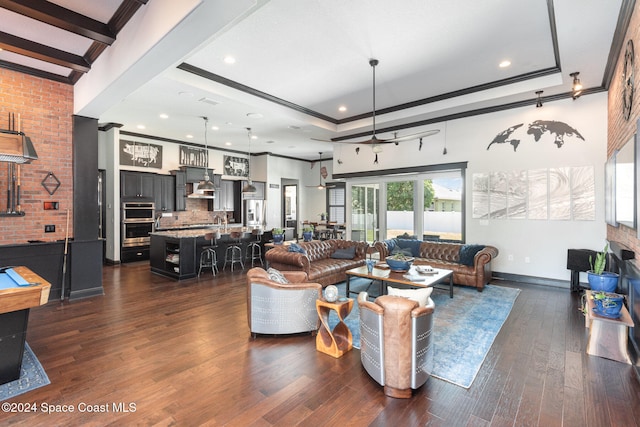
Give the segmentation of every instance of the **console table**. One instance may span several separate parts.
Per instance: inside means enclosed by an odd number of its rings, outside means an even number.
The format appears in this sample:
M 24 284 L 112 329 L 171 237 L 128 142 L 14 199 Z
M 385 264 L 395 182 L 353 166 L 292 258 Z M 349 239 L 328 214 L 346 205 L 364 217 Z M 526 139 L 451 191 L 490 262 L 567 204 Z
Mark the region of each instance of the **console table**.
M 330 302 L 323 299 L 316 299 L 316 307 L 321 323 L 316 338 L 316 347 L 318 351 L 325 353 L 333 357 L 338 358 L 348 351 L 352 349 L 352 335 L 344 320 L 348 316 L 352 309 L 354 304 L 354 299 L 349 299 L 342 301 Z M 333 310 L 337 313 L 339 321 L 337 325 L 331 331 L 328 320 L 330 311 Z
M 595 306 L 592 290 L 585 291 L 586 296 L 585 309 L 586 322 L 585 326 L 589 329 L 589 335 L 586 350 L 588 354 L 605 358 L 629 364 L 632 364 L 627 351 L 628 335 L 628 328 L 635 326 L 626 307 L 623 305 L 620 318 L 614 319 L 600 316 L 592 311 Z

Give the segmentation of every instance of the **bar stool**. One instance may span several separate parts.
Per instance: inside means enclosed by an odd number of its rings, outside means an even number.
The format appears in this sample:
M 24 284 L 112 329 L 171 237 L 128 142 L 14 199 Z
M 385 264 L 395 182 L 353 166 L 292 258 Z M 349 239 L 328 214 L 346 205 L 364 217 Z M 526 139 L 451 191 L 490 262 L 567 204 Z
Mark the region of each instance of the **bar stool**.
M 263 267 L 264 265 L 262 258 L 262 253 L 260 244 L 263 233 L 263 229 L 253 229 L 251 234 L 254 240 L 253 240 L 247 245 L 246 252 L 246 258 L 247 262 L 251 259 L 251 267 L 254 267 L 254 263 L 257 259 Z
M 243 235 L 243 233 L 239 231 L 232 231 L 229 235 L 231 242 L 227 246 L 225 253 L 225 260 L 223 268 L 225 270 L 227 263 L 231 263 L 231 271 L 233 271 L 235 263 L 239 263 L 244 270 L 242 247 L 241 249 L 241 242 Z
M 198 276 L 199 278 L 201 272 L 203 268 L 211 268 L 213 276 L 218 272 L 217 262 L 217 258 L 216 249 L 218 248 L 217 241 L 220 237 L 220 232 L 214 233 L 208 233 L 203 237 L 211 243 L 204 247 L 200 257 Z

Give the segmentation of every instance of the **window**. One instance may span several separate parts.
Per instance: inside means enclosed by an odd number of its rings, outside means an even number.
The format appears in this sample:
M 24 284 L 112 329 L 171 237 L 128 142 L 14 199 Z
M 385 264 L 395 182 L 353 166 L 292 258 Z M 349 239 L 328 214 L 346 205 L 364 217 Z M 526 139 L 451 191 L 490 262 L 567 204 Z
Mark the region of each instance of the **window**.
M 345 183 L 340 183 L 335 185 L 335 187 L 329 187 L 327 193 L 327 202 L 329 218 L 330 220 L 339 224 L 345 224 L 345 192 Z
M 404 234 L 411 235 L 415 235 L 415 217 L 414 213 L 415 191 L 415 181 L 396 181 L 387 183 L 386 200 L 386 237 L 387 239 L 399 236 Z

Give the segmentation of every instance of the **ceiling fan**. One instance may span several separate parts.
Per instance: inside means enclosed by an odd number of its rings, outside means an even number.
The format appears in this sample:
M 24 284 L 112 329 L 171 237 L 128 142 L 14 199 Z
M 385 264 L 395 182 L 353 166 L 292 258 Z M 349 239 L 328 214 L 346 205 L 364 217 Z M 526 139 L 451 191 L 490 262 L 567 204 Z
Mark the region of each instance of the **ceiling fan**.
M 373 132 L 371 137 L 369 139 L 361 141 L 338 141 L 326 140 L 311 138 L 315 140 L 326 142 L 338 142 L 354 144 L 362 144 L 376 146 L 380 144 L 396 143 L 396 146 L 399 142 L 426 137 L 439 133 L 438 129 L 421 132 L 400 137 L 395 136 L 390 139 L 381 139 L 376 136 L 376 109 L 375 104 L 376 98 L 375 91 L 376 87 L 375 80 L 375 68 L 379 62 L 377 59 L 370 59 L 369 62 L 373 71 L 373 100 L 372 123 Z
M 322 152 L 319 152 L 320 157 L 319 160 L 319 170 L 318 168 L 319 174 L 319 184 L 316 186 L 305 186 L 311 188 L 316 188 L 319 190 L 321 190 L 329 188 L 333 188 L 336 186 L 324 185 L 322 183 Z

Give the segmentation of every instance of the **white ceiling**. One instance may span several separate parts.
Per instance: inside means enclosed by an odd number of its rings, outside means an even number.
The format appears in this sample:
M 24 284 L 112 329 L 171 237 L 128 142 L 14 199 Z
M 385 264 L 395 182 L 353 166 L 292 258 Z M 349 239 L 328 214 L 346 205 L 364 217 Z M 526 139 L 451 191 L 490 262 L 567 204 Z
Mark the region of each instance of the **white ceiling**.
M 171 66 L 146 71 L 154 77 L 99 111 L 99 123 L 122 123 L 121 131 L 160 137 L 187 143 L 204 144 L 203 115 L 219 130 L 209 132 L 208 145 L 248 151 L 247 126 L 259 138 L 251 143 L 251 152 L 269 152 L 303 159 L 316 159 L 320 150 L 325 158 L 333 151 L 333 144 L 312 140 L 358 135 L 360 141 L 370 135 L 373 95 L 371 57 L 381 61 L 376 69 L 376 125 L 379 137 L 392 137 L 389 127 L 401 136 L 435 128 L 438 121 L 475 110 L 497 108 L 501 105 L 524 102 L 535 104 L 535 91 L 544 90 L 543 97 L 558 99 L 571 91 L 571 72 L 579 71 L 583 85 L 594 92 L 608 89 L 607 71 L 615 65 L 608 59 L 616 38 L 617 25 L 628 0 L 484 0 L 480 1 L 462 0 L 255 0 L 249 8 L 225 18 L 232 23 L 221 29 L 213 24 L 204 44 L 189 39 L 189 31 L 179 34 L 189 51 Z M 198 38 L 218 16 L 211 13 L 213 7 L 224 16 L 228 0 L 205 0 L 195 3 L 189 18 L 197 26 Z M 105 22 L 119 1 L 104 2 L 103 17 L 91 8 L 77 9 L 88 3 L 78 0 L 54 2 Z M 12 16 L 13 32 L 25 31 Z M 232 66 L 223 61 L 228 54 L 237 60 Z M 48 35 L 26 34 L 22 37 L 45 39 Z M 511 67 L 499 68 L 501 60 L 511 60 Z M 140 10 L 151 7 L 160 0 L 152 0 Z M 201 98 L 214 101 L 217 105 L 201 102 Z M 347 107 L 346 113 L 337 111 L 342 104 Z M 257 112 L 259 119 L 246 116 Z M 169 119 L 158 117 L 163 112 Z

